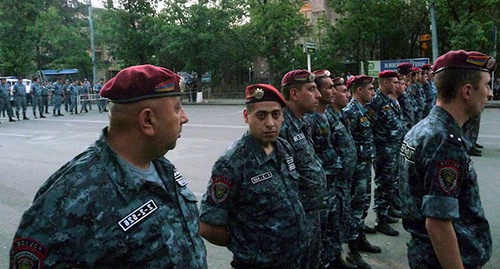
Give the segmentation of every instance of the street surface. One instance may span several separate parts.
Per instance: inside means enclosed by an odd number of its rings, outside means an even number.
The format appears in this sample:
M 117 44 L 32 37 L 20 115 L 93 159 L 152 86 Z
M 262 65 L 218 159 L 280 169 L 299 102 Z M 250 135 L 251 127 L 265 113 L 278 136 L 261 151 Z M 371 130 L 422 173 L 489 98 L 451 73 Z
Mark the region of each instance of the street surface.
M 8 268 L 8 253 L 13 236 L 23 213 L 29 206 L 37 190 L 47 178 L 65 163 L 97 139 L 101 130 L 107 123 L 107 114 L 99 114 L 94 104 L 93 110 L 83 115 L 70 115 L 66 112 L 64 117 L 55 117 L 49 116 L 45 119 L 34 119 L 11 123 L 5 117 L 0 119 L 0 155 L 2 159 L 0 166 L 0 214 L 3 220 L 0 232 L 0 268 Z M 210 175 L 212 165 L 225 148 L 244 133 L 247 128 L 242 116 L 243 105 L 186 105 L 185 109 L 190 120 L 183 128 L 182 137 L 178 140 L 176 149 L 166 155 L 189 182 L 188 187 L 200 198 L 204 192 Z M 492 258 L 484 268 L 489 269 L 500 268 L 500 214 L 498 198 L 500 194 L 500 109 L 488 108 L 482 113 L 479 143 L 484 146 L 483 157 L 474 157 L 473 161 L 478 174 L 483 206 L 491 225 L 494 247 Z M 392 225 L 402 233 L 399 237 L 391 237 L 380 234 L 368 235 L 369 241 L 382 247 L 383 252 L 379 254 L 363 254 L 365 259 L 376 269 L 395 268 L 393 269 L 407 268 L 406 243 L 409 239 L 409 234 L 402 229 L 402 224 Z M 209 268 L 230 268 L 231 254 L 227 249 L 207 243 Z M 372 227 L 374 222 L 374 213 L 370 210 L 367 222 Z M 28 116 L 32 116 L 31 107 L 28 107 Z

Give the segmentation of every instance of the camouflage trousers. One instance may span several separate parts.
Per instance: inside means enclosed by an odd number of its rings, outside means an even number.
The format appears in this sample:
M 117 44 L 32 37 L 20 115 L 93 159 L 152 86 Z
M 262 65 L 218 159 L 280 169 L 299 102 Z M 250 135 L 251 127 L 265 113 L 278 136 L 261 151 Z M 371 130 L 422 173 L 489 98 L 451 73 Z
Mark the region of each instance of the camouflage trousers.
M 342 176 L 336 175 L 327 175 L 327 184 L 328 194 L 331 198 L 330 206 L 328 210 L 322 212 L 320 216 L 321 224 L 321 264 L 325 265 L 333 261 L 336 256 L 342 252 L 342 244 L 347 240 L 349 228 L 350 210 L 350 183 L 342 179 Z
M 321 242 L 320 214 L 321 211 L 312 211 L 306 213 L 308 220 L 310 236 L 307 238 L 310 240 L 306 246 L 300 259 L 300 268 L 315 268 L 313 269 L 319 268 L 320 264 Z
M 351 200 L 350 223 L 349 235 L 348 240 L 354 240 L 358 235 L 358 231 L 364 228 L 365 224 L 365 220 L 371 201 L 371 182 L 372 174 L 371 170 L 372 160 L 368 161 L 362 161 L 357 163 L 356 167 L 351 183 Z
M 398 181 L 399 171 L 398 166 L 400 143 L 389 143 L 391 144 L 386 144 L 380 147 L 376 146 L 376 156 L 374 164 L 375 176 L 374 181 L 376 186 L 374 194 L 374 210 L 378 215 L 387 216 L 389 208 L 396 194 Z

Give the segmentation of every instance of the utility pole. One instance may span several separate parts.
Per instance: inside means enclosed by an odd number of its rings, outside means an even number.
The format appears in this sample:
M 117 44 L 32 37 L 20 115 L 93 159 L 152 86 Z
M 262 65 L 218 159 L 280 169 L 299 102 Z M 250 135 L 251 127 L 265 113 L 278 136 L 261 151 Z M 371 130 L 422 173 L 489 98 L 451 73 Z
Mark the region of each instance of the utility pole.
M 91 0 L 88 0 L 89 6 L 89 22 L 90 30 L 91 48 L 92 68 L 92 72 L 93 76 L 92 81 L 92 88 L 97 82 L 97 77 L 95 53 L 94 36 L 93 22 L 92 15 L 93 8 L 92 5 Z
M 430 9 L 431 30 L 432 38 L 432 56 L 433 62 L 432 60 L 433 64 L 438 57 L 438 43 L 437 30 L 435 14 L 435 0 L 431 0 Z

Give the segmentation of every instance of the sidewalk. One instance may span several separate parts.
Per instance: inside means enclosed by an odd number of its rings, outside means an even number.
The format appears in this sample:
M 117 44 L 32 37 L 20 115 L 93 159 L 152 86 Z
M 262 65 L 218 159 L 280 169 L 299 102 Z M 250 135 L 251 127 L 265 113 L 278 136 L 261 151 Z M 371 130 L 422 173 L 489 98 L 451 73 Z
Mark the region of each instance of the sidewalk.
M 183 100 L 183 105 L 242 105 L 242 107 L 245 103 L 245 99 L 204 99 L 203 101 L 199 103 L 194 103 L 186 101 L 188 100 Z M 486 105 L 485 107 L 488 108 L 500 108 L 500 100 L 489 100 Z

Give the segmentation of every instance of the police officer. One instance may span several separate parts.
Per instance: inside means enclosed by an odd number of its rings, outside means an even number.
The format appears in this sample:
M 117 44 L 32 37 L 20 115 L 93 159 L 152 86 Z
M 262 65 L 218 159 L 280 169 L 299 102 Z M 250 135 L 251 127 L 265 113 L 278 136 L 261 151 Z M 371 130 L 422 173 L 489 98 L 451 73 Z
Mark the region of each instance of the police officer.
M 31 86 L 31 92 L 33 96 L 33 114 L 34 118 L 37 118 L 36 114 L 36 110 L 38 109 L 40 116 L 40 118 L 47 118 L 43 115 L 42 102 L 42 87 L 39 82 L 39 77 L 35 77 Z
M 415 107 L 416 105 L 413 98 L 410 96 L 406 90 L 406 76 L 400 73 L 398 73 L 399 86 L 396 92 L 397 96 L 397 100 L 401 108 L 402 134 L 404 135 L 411 128 L 412 128 L 415 123 Z
M 86 77 L 84 80 L 82 87 L 81 85 L 81 91 L 80 93 L 82 97 L 82 102 L 80 114 L 81 113 L 84 111 L 87 112 L 90 110 L 92 110 L 92 106 L 90 98 L 90 94 L 92 94 L 92 86 Z
M 13 113 L 10 100 L 10 95 L 9 86 L 6 82 L 6 78 L 2 78 L 0 82 L 0 104 L 1 102 L 0 109 L 1 107 L 0 112 L 3 112 L 5 109 L 7 112 L 7 114 L 9 118 L 9 122 L 16 122 L 13 118 Z
M 20 110 L 22 106 L 23 120 L 30 120 L 26 116 L 27 103 L 26 94 L 27 94 L 26 87 L 23 83 L 23 81 L 22 77 L 19 77 L 17 82 L 13 85 L 12 91 L 13 93 L 16 106 L 16 115 L 18 120 L 20 120 Z
M 105 99 L 99 99 L 97 102 L 99 112 L 101 113 L 103 112 L 107 112 L 106 106 L 107 100 Z M 102 88 L 104 81 L 103 79 L 100 79 L 98 83 L 95 85 L 94 90 L 95 93 L 100 93 L 100 91 Z
M 351 245 L 355 244 L 355 250 L 373 253 L 379 253 L 382 251 L 380 247 L 372 245 L 367 239 L 365 232 L 376 233 L 372 228 L 366 226 L 365 221 L 371 202 L 371 186 L 372 174 L 371 170 L 373 158 L 375 154 L 370 120 L 366 106 L 372 99 L 375 94 L 373 83 L 373 78 L 365 75 L 359 75 L 353 77 L 347 81 L 347 86 L 352 94 L 352 98 L 348 104 L 342 110 L 355 144 L 357 156 L 357 160 L 351 182 L 351 235 Z
M 374 210 L 377 215 L 375 229 L 379 232 L 392 236 L 396 236 L 400 233 L 393 229 L 388 222 L 394 223 L 398 220 L 393 218 L 389 214 L 397 216 L 397 214 L 391 205 L 395 195 L 395 186 L 398 175 L 398 163 L 397 161 L 398 153 L 401 143 L 401 131 L 402 127 L 400 119 L 397 113 L 397 102 L 388 96 L 394 93 L 399 83 L 397 73 L 393 71 L 383 71 L 378 74 L 379 80 L 379 88 L 368 107 L 372 125 L 372 130 L 376 153 L 374 165 L 375 175 L 374 179 L 376 186 L 374 196 Z
M 315 82 L 321 95 L 318 106 L 315 111 L 305 116 L 304 119 L 310 127 L 311 131 L 311 135 L 315 152 L 320 160 L 323 169 L 326 175 L 326 182 L 325 203 L 328 208 L 320 212 L 321 240 L 321 246 L 320 267 L 323 268 L 335 267 L 354 268 L 353 266 L 346 263 L 341 254 L 341 242 L 340 244 L 338 214 L 340 211 L 338 208 L 339 201 L 335 187 L 336 175 L 342 172 L 342 161 L 332 143 L 332 134 L 330 124 L 325 113 L 327 107 L 333 103 L 336 90 L 332 80 L 330 71 L 322 69 L 312 72 L 315 76 Z
M 416 67 L 413 67 L 409 76 L 409 85 L 407 90 L 412 97 L 414 101 L 415 107 L 414 111 L 415 117 L 415 124 L 424 118 L 424 113 L 426 109 L 426 98 L 425 93 L 423 89 L 419 84 L 422 78 L 421 69 Z
M 199 214 L 195 195 L 186 186 L 188 182 L 169 160 L 164 157 L 165 153 L 175 148 L 183 124 L 189 121 L 181 104 L 180 77 L 168 69 L 149 65 L 140 65 L 123 69 L 103 87 L 102 95 L 112 101 L 109 126 L 104 128 L 99 139 L 92 145 L 65 165 L 48 179 L 37 193 L 31 206 L 24 214 L 13 241 L 10 253 L 11 268 L 20 268 L 36 266 L 48 268 L 207 268 L 205 247 L 199 232 Z
M 433 68 L 435 75 L 434 79 L 438 94 L 436 106 L 432 109 L 428 117 L 413 127 L 405 137 L 401 148 L 402 162 L 401 194 L 404 201 L 403 214 L 403 226 L 411 235 L 411 240 L 408 246 L 408 256 L 410 268 L 481 268 L 490 258 L 492 251 L 492 241 L 489 225 L 482 208 L 479 193 L 477 176 L 471 158 L 467 153 L 473 145 L 460 129 L 469 118 L 481 112 L 492 92 L 489 86 L 491 74 L 496 68 L 495 59 L 480 52 L 459 50 L 449 52 L 439 57 L 435 62 Z
M 78 96 L 80 92 L 80 81 L 77 79 L 73 81 L 73 82 L 69 87 L 67 91 L 70 95 L 70 114 L 78 114 L 78 109 L 77 104 Z
M 69 89 L 71 85 L 70 80 L 68 79 L 66 79 L 65 83 L 62 87 L 63 96 L 65 110 L 67 113 L 70 109 L 71 105 L 70 93 Z
M 42 99 L 41 104 L 42 112 L 43 110 L 45 114 L 48 114 L 49 100 L 50 86 L 45 80 L 42 84 L 42 88 L 41 97 Z
M 301 268 L 299 263 L 303 247 L 304 237 L 308 237 L 308 228 L 304 209 L 299 199 L 298 188 L 299 177 L 294 161 L 290 145 L 283 139 L 278 137 L 283 119 L 282 107 L 286 105 L 286 101 L 278 90 L 267 84 L 255 84 L 247 87 L 245 92 L 246 107 L 243 113 L 244 119 L 250 129 L 224 153 L 214 164 L 210 181 L 201 203 L 200 230 L 202 236 L 212 243 L 228 247 L 233 254 L 233 260 L 231 264 L 233 268 Z
M 289 142 L 294 152 L 297 169 L 300 177 L 299 182 L 299 196 L 307 215 L 311 235 L 311 239 L 303 253 L 301 264 L 301 268 L 316 268 L 319 266 L 321 241 L 320 237 L 321 233 L 319 219 L 319 212 L 326 209 L 327 205 L 323 202 L 326 189 L 326 178 L 319 159 L 316 155 L 311 137 L 310 128 L 303 118 L 305 114 L 313 112 L 318 106 L 321 95 L 318 90 L 314 81 L 315 77 L 312 73 L 306 70 L 292 70 L 284 75 L 281 82 L 281 91 L 287 101 L 287 105 L 284 109 L 284 120 L 281 129 L 280 136 Z
M 62 99 L 64 95 L 63 89 L 63 85 L 61 85 L 62 80 L 63 79 L 59 77 L 53 84 L 52 89 L 53 93 L 52 97 L 53 105 L 53 116 L 63 116 L 65 115 L 61 113 L 61 105 Z M 56 113 L 57 110 L 57 115 Z

